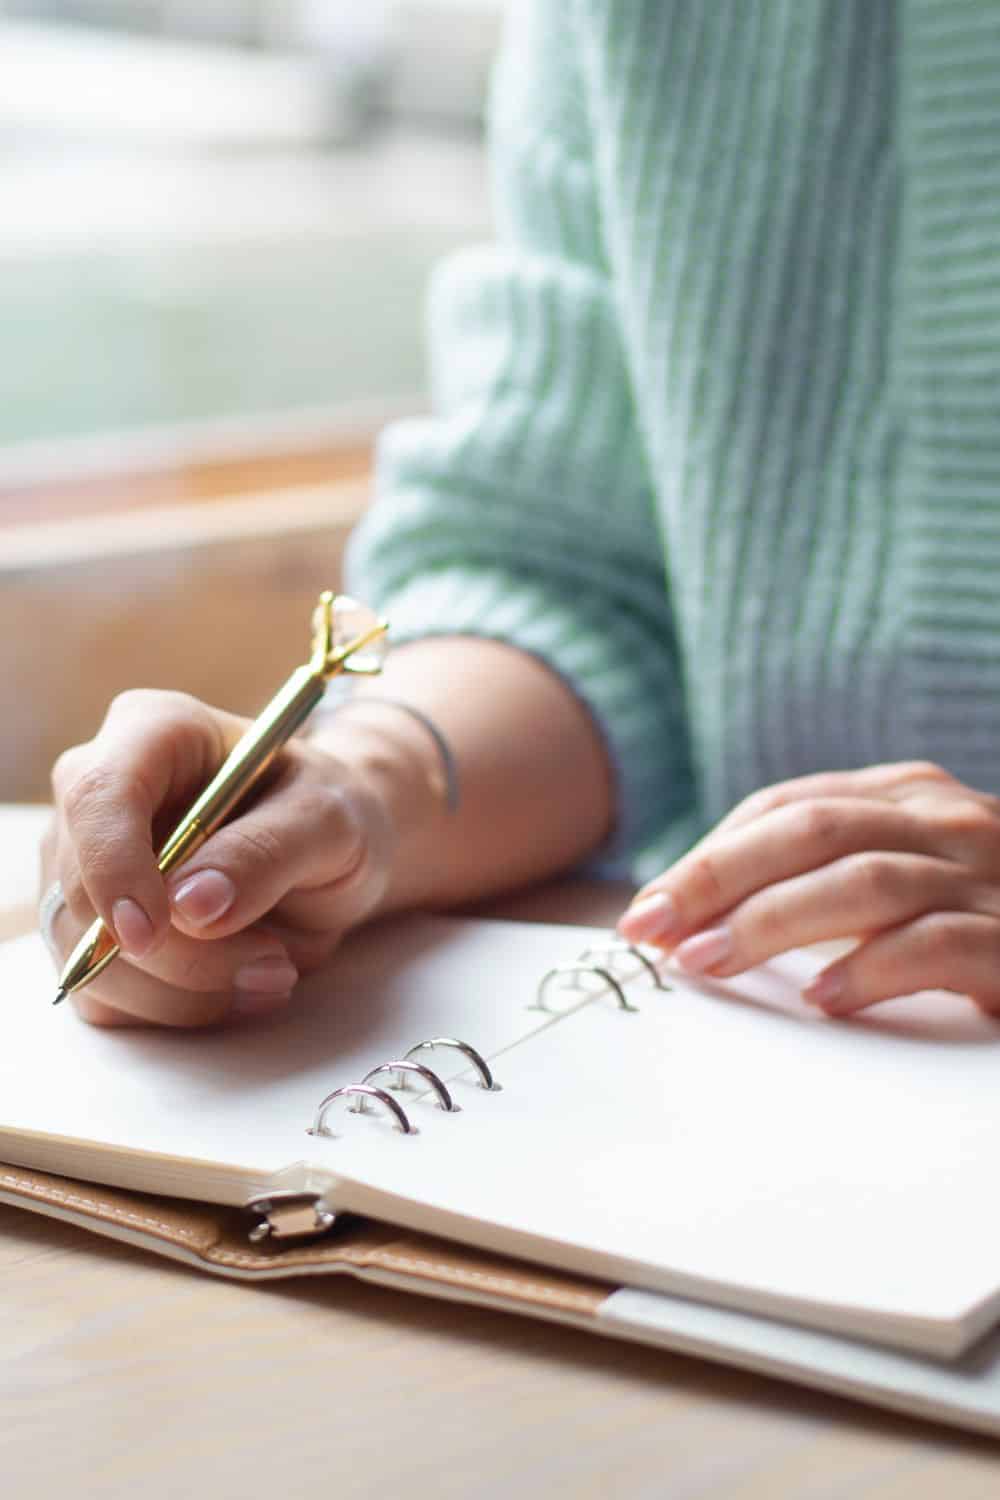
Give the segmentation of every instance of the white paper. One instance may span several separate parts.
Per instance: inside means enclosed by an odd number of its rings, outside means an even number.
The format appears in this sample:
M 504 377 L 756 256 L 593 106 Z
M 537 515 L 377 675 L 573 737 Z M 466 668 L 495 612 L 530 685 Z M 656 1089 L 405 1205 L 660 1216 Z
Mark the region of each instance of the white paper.
M 930 995 L 892 1003 L 853 1023 L 834 1023 L 809 1010 L 798 997 L 810 960 L 796 955 L 725 988 L 681 982 L 665 995 L 640 980 L 629 990 L 640 1012 L 622 1013 L 609 998 L 590 1000 L 555 1022 L 530 1007 L 540 973 L 602 936 L 586 930 L 512 923 L 417 919 L 363 935 L 325 975 L 310 981 L 289 1017 L 252 1026 L 199 1033 L 100 1032 L 47 1005 L 52 973 L 36 939 L 0 950 L 0 994 L 5 1013 L 0 1061 L 0 1160 L 84 1176 L 64 1137 L 155 1154 L 139 1159 L 103 1151 L 93 1176 L 151 1191 L 184 1192 L 176 1176 L 197 1162 L 222 1173 L 189 1187 L 191 1194 L 239 1202 L 247 1183 L 232 1173 L 267 1175 L 303 1158 L 337 1182 L 339 1205 L 484 1246 L 652 1290 L 702 1298 L 942 1354 L 954 1354 L 996 1321 L 1000 1201 L 993 1183 L 1000 1145 L 1000 1026 L 955 998 Z M 430 1034 L 459 1035 L 495 1061 L 503 1093 L 487 1094 L 467 1075 L 453 1084 L 462 1113 L 445 1115 L 430 1097 L 402 1096 L 419 1134 L 403 1137 L 385 1118 L 341 1116 L 331 1140 L 306 1134 L 320 1098 Z
M 428 1111 L 418 1176 L 372 1132 L 347 1147 L 333 1144 L 315 1154 L 343 1164 L 344 1176 L 455 1219 L 446 1232 L 483 1241 L 480 1221 L 493 1225 L 492 1247 L 637 1285 L 781 1315 L 941 1354 L 954 1354 L 996 1322 L 1000 1197 L 992 1187 L 1000 1148 L 1000 1026 L 957 998 L 931 995 L 895 1002 L 854 1023 L 833 1023 L 798 998 L 805 960 L 792 955 L 786 963 L 742 980 L 743 999 L 676 980 L 672 994 L 632 991 L 641 1013 L 625 1015 L 606 1000 L 595 1001 L 512 1051 L 505 1060 L 503 1108 L 473 1097 L 460 1124 Z M 418 1228 L 430 1223 L 398 1202 L 391 1215 Z
M 91 1174 L 121 1186 L 184 1194 L 184 1162 L 230 1166 L 264 1181 L 272 1173 L 313 1154 L 318 1143 L 308 1133 L 318 1105 L 334 1088 L 359 1082 L 368 1070 L 432 1036 L 455 1036 L 493 1057 L 550 1020 L 530 1006 L 540 974 L 556 956 L 571 958 L 579 942 L 608 940 L 602 931 L 483 920 L 414 917 L 369 930 L 348 944 L 328 971 L 303 982 L 287 1015 L 203 1031 L 93 1029 L 78 1019 L 70 1004 L 53 1009 L 54 977 L 51 961 L 35 936 L 0 946 L 0 1160 L 86 1175 L 67 1155 L 68 1138 L 154 1155 L 131 1162 L 104 1163 Z M 329 1121 L 348 1138 L 377 1135 L 413 1169 L 415 1144 L 377 1114 L 355 1119 L 341 1108 Z M 247 1196 L 246 1184 L 223 1175 L 187 1181 L 187 1194 L 239 1202 Z M 468 1070 L 461 1054 L 436 1051 L 430 1064 L 445 1079 Z M 21 1139 L 28 1132 L 42 1133 L 51 1143 Z M 401 1094 L 406 1109 L 420 1107 Z
M 826 1390 L 865 1399 L 887 1408 L 956 1423 L 979 1431 L 1000 1434 L 1000 1331 L 994 1331 L 955 1361 L 944 1362 L 769 1319 L 660 1294 L 624 1288 L 611 1295 L 598 1309 L 598 1318 L 613 1332 L 629 1334 L 674 1350 L 801 1382 Z

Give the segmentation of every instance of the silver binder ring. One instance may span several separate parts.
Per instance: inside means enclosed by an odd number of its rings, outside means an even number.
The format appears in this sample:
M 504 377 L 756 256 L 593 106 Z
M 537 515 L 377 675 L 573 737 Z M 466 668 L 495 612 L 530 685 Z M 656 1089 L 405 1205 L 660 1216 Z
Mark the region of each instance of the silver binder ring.
M 663 991 L 669 991 L 671 986 L 666 983 L 653 960 L 639 946 L 623 941 L 610 940 L 606 945 L 596 945 L 586 948 L 578 957 L 579 963 L 588 962 L 596 959 L 606 967 L 617 973 L 617 965 L 621 959 L 631 959 L 645 972 L 655 987 Z
M 502 1087 L 495 1079 L 486 1061 L 476 1049 L 469 1044 L 459 1039 L 448 1037 L 437 1037 L 424 1040 L 410 1048 L 404 1056 L 408 1060 L 420 1051 L 438 1048 L 449 1048 L 457 1050 L 469 1061 L 478 1073 L 481 1087 L 489 1091 L 500 1092 Z
M 552 1014 L 559 1014 L 549 1003 L 549 996 L 553 987 L 585 993 L 595 993 L 594 986 L 586 986 L 581 983 L 584 976 L 594 976 L 614 995 L 620 1009 L 626 1012 L 636 1012 L 638 1008 L 630 1003 L 620 982 L 610 970 L 602 966 L 582 963 L 555 966 L 542 977 L 537 989 L 534 1007 Z
M 415 1134 L 416 1130 L 411 1124 L 406 1113 L 396 1099 L 386 1091 L 368 1084 L 363 1083 L 344 1086 L 333 1091 L 319 1105 L 314 1121 L 308 1132 L 312 1135 L 331 1135 L 325 1125 L 326 1116 L 330 1107 L 339 1099 L 354 1098 L 359 1102 L 353 1107 L 353 1113 L 365 1113 L 367 1100 L 373 1100 L 384 1106 L 394 1118 L 399 1130 L 405 1134 Z
M 406 1087 L 406 1079 L 408 1075 L 414 1075 L 420 1078 L 435 1094 L 442 1110 L 449 1112 L 458 1112 L 458 1108 L 445 1084 L 432 1070 L 421 1064 L 404 1059 L 385 1062 L 370 1070 L 361 1080 L 362 1084 L 367 1084 L 380 1074 L 389 1073 L 395 1074 L 396 1081 L 388 1086 L 403 1091 Z

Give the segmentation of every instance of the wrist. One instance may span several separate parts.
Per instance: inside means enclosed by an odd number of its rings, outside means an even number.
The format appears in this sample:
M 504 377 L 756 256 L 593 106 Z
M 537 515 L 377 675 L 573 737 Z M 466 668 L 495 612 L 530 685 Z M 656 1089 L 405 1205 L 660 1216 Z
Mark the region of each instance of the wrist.
M 390 717 L 401 714 L 408 720 L 411 735 L 414 725 L 425 738 L 424 750 L 434 747 L 433 763 L 427 767 L 427 775 L 430 786 L 443 801 L 446 810 L 451 814 L 459 810 L 460 794 L 457 762 L 450 743 L 434 719 L 422 709 L 399 697 L 368 693 L 334 701 L 326 711 L 328 721 L 335 715 L 339 718 L 353 710 L 359 710 L 370 717 L 373 709 L 377 720 L 379 712 L 388 711 Z
M 382 912 L 417 903 L 434 895 L 429 863 L 419 854 L 446 835 L 458 803 L 457 769 L 449 745 L 431 719 L 400 701 L 361 694 L 327 710 L 317 710 L 310 738 L 314 747 L 327 754 L 353 780 L 387 826 L 389 850 L 384 890 L 377 909 Z

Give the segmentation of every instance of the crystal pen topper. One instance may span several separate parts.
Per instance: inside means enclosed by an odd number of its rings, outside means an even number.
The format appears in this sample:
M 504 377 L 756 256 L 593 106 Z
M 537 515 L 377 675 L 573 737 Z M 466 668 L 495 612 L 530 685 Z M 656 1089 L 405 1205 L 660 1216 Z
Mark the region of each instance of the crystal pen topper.
M 265 772 L 273 759 L 322 699 L 327 681 L 340 674 L 373 675 L 381 671 L 388 625 L 365 606 L 348 597 L 323 592 L 313 615 L 312 655 L 307 663 L 297 668 L 259 716 L 243 734 L 205 790 L 170 835 L 158 856 L 158 869 L 165 875 L 182 864 L 214 833 Z M 94 980 L 120 952 L 114 936 L 99 917 L 86 931 L 68 959 L 61 976 L 56 1004 Z

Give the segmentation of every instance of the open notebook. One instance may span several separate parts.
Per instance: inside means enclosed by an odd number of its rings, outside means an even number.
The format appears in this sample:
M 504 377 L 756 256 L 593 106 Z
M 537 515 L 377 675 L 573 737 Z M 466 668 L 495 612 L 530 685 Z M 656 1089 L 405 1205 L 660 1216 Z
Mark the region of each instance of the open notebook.
M 625 1011 L 605 984 L 585 977 L 583 990 L 549 985 L 550 1014 L 534 1007 L 540 976 L 609 936 L 592 930 L 464 919 L 418 918 L 372 929 L 349 943 L 329 971 L 306 982 L 288 1017 L 202 1034 L 95 1030 L 50 1005 L 52 967 L 35 937 L 0 947 L 0 1162 L 148 1192 L 237 1205 L 281 1179 L 295 1162 L 335 1208 L 626 1287 L 607 1316 L 635 1337 L 662 1333 L 663 1319 L 713 1318 L 717 1345 L 728 1317 L 735 1358 L 740 1337 L 793 1346 L 843 1359 L 895 1361 L 933 1383 L 936 1360 L 965 1351 L 1000 1319 L 1000 1204 L 992 1183 L 1000 1140 L 1000 1026 L 951 998 L 929 995 L 895 1002 L 860 1022 L 835 1024 L 813 1013 L 797 997 L 811 960 L 796 954 L 727 986 L 697 984 L 668 972 L 663 992 L 639 969 L 624 987 L 635 1010 Z M 430 1090 L 395 1093 L 416 1132 L 404 1135 L 386 1110 L 357 1115 L 340 1103 L 327 1114 L 328 1136 L 309 1134 L 321 1099 L 426 1038 L 463 1038 L 488 1058 L 501 1090 L 486 1091 L 462 1054 L 443 1048 L 419 1056 L 446 1082 L 460 1110 L 446 1114 Z

